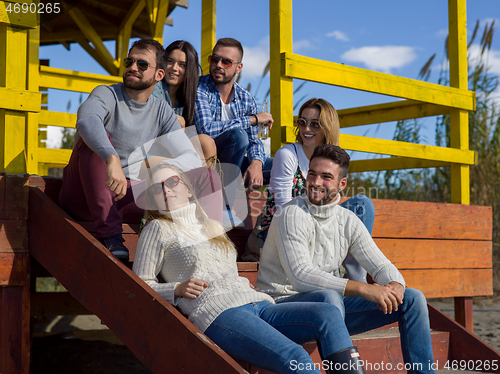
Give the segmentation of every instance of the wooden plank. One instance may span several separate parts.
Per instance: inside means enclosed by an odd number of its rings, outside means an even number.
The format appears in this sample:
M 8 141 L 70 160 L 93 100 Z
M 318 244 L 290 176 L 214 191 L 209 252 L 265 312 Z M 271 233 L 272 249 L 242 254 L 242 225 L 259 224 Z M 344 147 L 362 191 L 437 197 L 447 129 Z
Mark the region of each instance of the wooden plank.
M 30 258 L 28 253 L 0 253 L 0 286 L 20 286 L 29 285 L 29 272 Z
M 452 164 L 448 162 L 437 161 L 417 159 L 406 157 L 384 157 L 382 158 L 378 158 L 359 160 L 350 161 L 349 168 L 350 173 L 358 172 L 375 171 L 400 170 L 418 168 L 447 167 L 451 166 Z
M 38 23 L 37 20 L 37 16 L 36 12 L 29 12 L 23 13 L 21 7 L 21 11 L 15 12 L 14 2 L 10 2 L 2 1 L 0 4 L 0 24 L 8 24 L 15 27 L 26 28 L 36 28 Z M 6 11 L 10 3 L 10 11 Z M 24 3 L 29 3 L 30 5 L 31 1 L 24 1 Z M 22 6 L 18 2 L 17 6 Z
M 433 116 L 449 114 L 450 109 L 446 107 L 412 100 L 402 100 L 400 101 L 359 107 L 337 110 L 339 117 L 340 127 L 344 128 L 363 125 L 374 124 Z
M 29 356 L 30 346 L 30 335 L 29 331 L 30 321 L 29 308 L 30 310 L 29 287 L 0 287 L 0 372 L 5 373 L 28 374 L 30 360 Z
M 404 201 L 373 199 L 376 212 L 373 233 L 373 237 L 382 238 L 453 239 L 482 240 L 492 240 L 492 208 L 458 204 L 436 203 L 428 203 Z
M 22 220 L 0 220 L 0 253 L 5 252 L 27 252 L 28 247 L 27 238 L 27 228 L 26 221 Z
M 38 157 L 40 163 L 57 164 L 62 165 L 67 165 L 71 156 L 72 150 L 66 149 L 55 149 L 38 147 Z
M 432 305 L 428 303 L 430 324 L 431 329 L 451 332 L 450 333 L 449 355 L 448 360 L 469 360 L 478 361 L 483 363 L 487 361 L 491 364 L 493 360 L 498 360 L 495 362 L 500 363 L 500 353 L 484 342 L 472 333 L 436 308 Z M 499 373 L 500 369 L 495 371 Z M 486 370 L 490 372 L 491 370 Z
M 39 118 L 39 124 L 42 125 L 52 126 L 59 127 L 64 127 L 75 128 L 77 116 L 76 114 L 44 110 L 40 111 Z
M 243 369 L 230 357 L 214 344 L 171 305 L 162 298 L 106 250 L 87 232 L 74 221 L 37 188 L 30 188 L 30 211 L 35 212 L 43 211 L 44 215 L 30 215 L 28 230 L 30 254 L 57 279 L 86 308 L 98 316 L 131 350 L 152 372 L 197 372 L 244 373 Z M 164 344 L 166 334 L 175 338 L 177 344 Z M 193 351 L 197 352 L 197 360 L 191 360 Z
M 122 77 L 110 76 L 61 69 L 44 66 L 40 66 L 40 87 L 44 87 L 71 91 L 89 93 L 98 85 L 108 85 L 122 82 Z
M 41 93 L 24 90 L 19 90 L 1 87 L 0 88 L 0 108 L 9 110 L 25 112 L 40 112 L 41 104 Z
M 288 52 L 284 52 L 281 56 L 283 67 L 283 75 L 290 78 L 306 80 L 375 93 L 413 100 L 465 110 L 475 110 L 475 92 L 426 82 L 373 71 L 349 66 L 343 64 L 325 61 L 303 56 Z
M 416 288 L 423 292 L 426 298 L 478 296 L 482 296 L 493 295 L 492 276 L 492 269 L 423 269 L 419 270 L 400 270 L 406 282 L 407 287 Z
M 454 240 L 436 240 L 414 239 L 385 239 L 375 238 L 375 242 L 385 255 L 398 269 L 403 270 L 413 269 L 417 270 L 424 269 L 443 269 L 492 268 L 492 241 Z
M 473 301 L 472 297 L 457 297 L 454 299 L 455 311 L 455 320 L 463 326 L 469 331 L 473 333 Z
M 28 217 L 28 197 L 27 178 L 9 175 L 0 174 L 0 220 L 26 220 Z
M 53 201 L 57 204 L 60 189 L 62 186 L 62 178 L 45 177 L 33 176 L 29 176 L 29 186 L 37 187 L 38 188 Z

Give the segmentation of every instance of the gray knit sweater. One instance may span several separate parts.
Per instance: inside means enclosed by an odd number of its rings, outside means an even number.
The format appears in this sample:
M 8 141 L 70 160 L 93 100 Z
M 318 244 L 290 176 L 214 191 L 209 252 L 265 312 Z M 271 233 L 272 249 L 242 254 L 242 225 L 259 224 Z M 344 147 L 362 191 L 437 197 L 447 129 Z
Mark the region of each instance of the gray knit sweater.
M 194 325 L 204 332 L 218 315 L 227 309 L 240 306 L 254 302 L 266 301 L 275 303 L 269 295 L 255 291 L 250 287 L 248 279 L 239 276 L 236 261 L 236 250 L 222 250 L 210 243 L 202 231 L 202 227 L 195 216 L 196 204 L 191 204 L 187 206 L 171 212 L 172 219 L 176 223 L 175 232 L 167 222 L 159 220 L 154 220 L 143 229 L 138 243 L 133 267 L 133 271 L 165 299 L 172 304 L 178 306 Z M 205 280 L 210 285 L 195 299 L 174 297 L 174 290 L 176 285 L 192 278 Z M 156 278 L 159 273 L 167 283 L 159 283 Z M 189 233 L 182 231 L 181 226 L 188 227 Z
M 274 216 L 260 259 L 259 272 L 256 284 L 261 290 L 276 298 L 322 289 L 334 289 L 343 296 L 348 279 L 340 278 L 339 269 L 349 251 L 359 263 L 373 278 L 376 283 L 383 285 L 395 281 L 405 286 L 404 278 L 394 265 L 384 256 L 359 218 L 352 212 L 339 206 L 340 196 L 332 203 L 322 206 L 313 205 L 305 194 L 294 199 L 280 208 Z
M 134 153 L 139 155 L 139 158 L 130 157 L 139 147 L 147 145 L 146 154 L 153 145 L 152 141 L 163 135 L 165 140 L 161 147 L 166 153 L 154 155 L 176 158 L 170 162 L 185 171 L 201 166 L 201 161 L 189 140 L 182 130 L 175 114 L 166 101 L 151 96 L 146 103 L 140 103 L 129 97 L 125 90 L 123 83 L 108 86 L 99 86 L 94 89 L 87 99 L 80 107 L 78 111 L 76 127 L 78 135 L 82 137 L 86 144 L 105 161 L 113 154 L 120 158 L 124 174 L 130 179 L 136 179 L 141 164 L 146 157 L 142 151 Z M 112 145 L 108 138 L 106 132 L 110 135 Z

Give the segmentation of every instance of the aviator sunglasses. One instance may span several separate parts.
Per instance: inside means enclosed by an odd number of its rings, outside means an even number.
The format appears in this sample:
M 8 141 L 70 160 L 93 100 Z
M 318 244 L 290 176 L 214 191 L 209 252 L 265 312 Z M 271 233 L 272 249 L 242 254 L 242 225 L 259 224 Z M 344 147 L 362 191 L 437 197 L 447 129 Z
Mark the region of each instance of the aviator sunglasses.
M 221 61 L 223 68 L 228 69 L 234 64 L 238 64 L 240 62 L 234 62 L 230 59 L 228 58 L 224 58 L 217 55 L 210 55 L 208 58 L 208 62 L 211 64 L 216 65 Z
M 180 177 L 175 175 L 176 176 L 172 176 L 161 182 L 155 183 L 150 186 L 151 190 L 154 194 L 158 194 L 162 192 L 165 186 L 170 189 L 172 189 L 176 187 L 179 183 L 186 185 L 186 183 L 181 180 Z
M 141 71 L 145 71 L 150 67 L 150 63 L 144 60 L 140 59 L 136 60 L 131 58 L 125 58 L 123 61 L 123 65 L 125 68 L 129 68 L 130 67 L 136 62 L 137 66 Z
M 297 126 L 301 128 L 305 128 L 309 122 L 309 127 L 312 129 L 316 130 L 321 128 L 319 121 L 315 120 L 308 122 L 306 119 L 302 118 L 298 118 L 296 121 Z

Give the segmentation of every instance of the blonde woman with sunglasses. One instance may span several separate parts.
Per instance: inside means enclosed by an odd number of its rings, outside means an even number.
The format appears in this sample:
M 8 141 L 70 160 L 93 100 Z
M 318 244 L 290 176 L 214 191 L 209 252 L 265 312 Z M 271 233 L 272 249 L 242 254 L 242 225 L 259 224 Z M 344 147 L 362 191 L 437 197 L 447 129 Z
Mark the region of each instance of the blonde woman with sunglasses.
M 242 258 L 247 261 L 258 261 L 260 252 L 267 235 L 268 230 L 277 208 L 305 192 L 306 177 L 309 169 L 309 161 L 316 147 L 325 144 L 339 145 L 340 128 L 338 115 L 334 107 L 326 100 L 319 98 L 313 98 L 304 103 L 301 107 L 295 124 L 296 142 L 284 146 L 278 150 L 274 158 L 268 192 L 268 196 L 258 231 L 257 238 L 252 237 Z M 357 195 L 345 201 L 340 205 L 355 212 L 371 233 L 375 213 L 372 202 L 365 195 Z M 346 261 L 345 265 L 349 279 L 366 281 L 366 272 L 351 256 Z
M 339 352 L 353 345 L 338 308 L 326 303 L 291 303 L 275 304 L 271 296 L 258 292 L 247 279 L 239 276 L 236 262 L 237 252 L 219 223 L 208 218 L 196 197 L 192 186 L 186 175 L 180 169 L 162 162 L 152 172 L 149 182 L 151 186 L 147 191 L 148 207 L 146 211 L 147 223 L 137 245 L 133 271 L 164 299 L 181 310 L 193 324 L 221 348 L 234 358 L 276 373 L 320 373 L 319 367 L 333 367 L 335 363 L 332 358 Z M 323 362 L 319 365 L 313 363 L 307 352 L 300 344 L 317 340 Z M 162 276 L 166 283 L 158 283 L 158 275 Z M 357 373 L 365 373 L 360 364 Z

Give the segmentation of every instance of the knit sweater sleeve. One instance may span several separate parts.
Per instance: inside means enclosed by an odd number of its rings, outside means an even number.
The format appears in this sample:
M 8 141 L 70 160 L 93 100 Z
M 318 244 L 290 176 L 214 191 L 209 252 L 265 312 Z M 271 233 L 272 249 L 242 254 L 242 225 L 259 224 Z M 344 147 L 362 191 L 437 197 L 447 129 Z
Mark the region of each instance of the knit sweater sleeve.
M 399 283 L 405 287 L 405 281 L 402 275 L 399 271 L 382 252 L 377 246 L 373 240 L 370 234 L 362 222 L 351 212 L 343 212 L 350 216 L 347 221 L 348 229 L 351 239 L 349 247 L 349 251 L 359 263 L 372 277 L 377 284 L 384 285 L 394 281 Z
M 158 221 L 152 221 L 142 231 L 137 245 L 134 263 L 132 270 L 154 290 L 167 301 L 176 306 L 176 299 L 174 295 L 175 286 L 179 283 L 177 282 L 159 283 L 157 277 L 161 270 L 163 261 L 165 248 L 167 244 L 160 225 Z
M 333 289 L 343 295 L 348 280 L 343 278 L 336 277 L 331 273 L 326 272 L 319 269 L 314 265 L 311 253 L 311 236 L 314 231 L 314 227 L 309 214 L 305 212 L 299 207 L 295 205 L 288 205 L 283 208 L 283 213 L 275 216 L 272 223 L 278 225 L 277 230 L 274 230 L 277 236 L 277 246 L 281 264 L 294 290 L 298 292 L 307 292 L 322 289 Z

